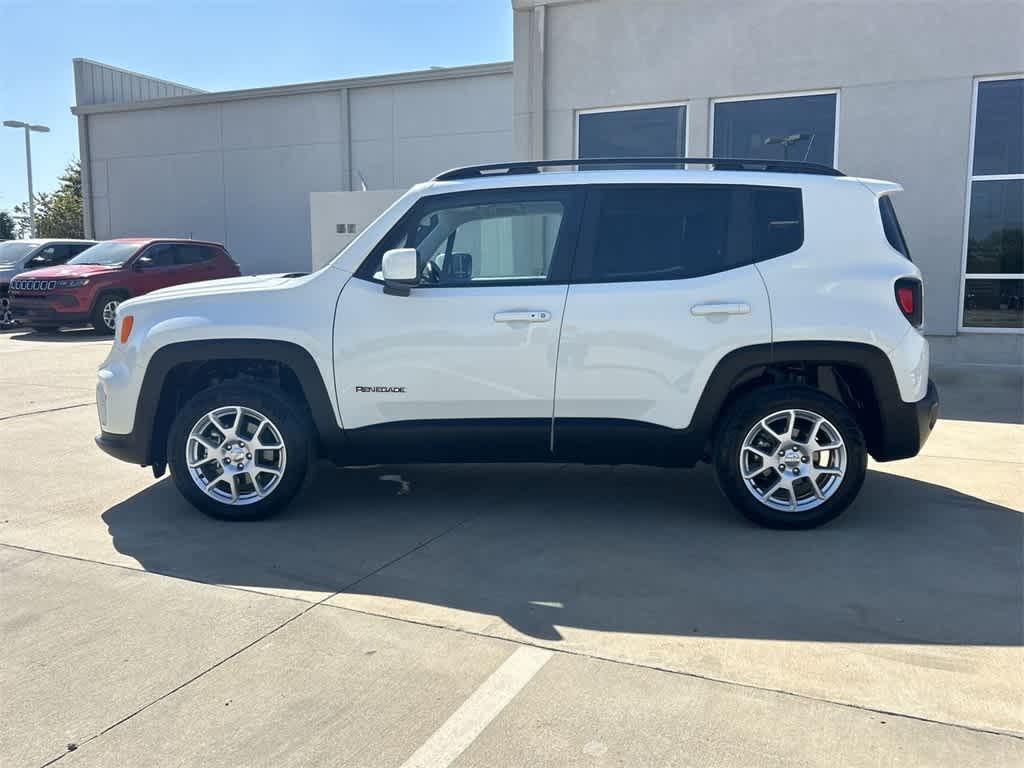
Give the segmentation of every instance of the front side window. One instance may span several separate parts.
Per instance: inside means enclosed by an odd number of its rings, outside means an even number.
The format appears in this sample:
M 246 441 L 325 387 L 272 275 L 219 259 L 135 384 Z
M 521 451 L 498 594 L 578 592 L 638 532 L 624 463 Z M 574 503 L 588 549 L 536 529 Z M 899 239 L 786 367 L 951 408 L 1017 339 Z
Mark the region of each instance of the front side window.
M 724 271 L 788 253 L 800 247 L 803 240 L 801 193 L 799 189 L 718 185 L 676 185 L 668 186 L 609 186 L 594 191 L 594 205 L 588 204 L 587 235 L 578 252 L 575 280 L 582 282 L 618 282 L 685 279 Z
M 47 266 L 62 264 L 67 260 L 67 246 L 62 244 L 51 244 L 40 249 L 29 261 L 26 266 L 30 268 L 39 268 Z
M 179 247 L 175 244 L 158 244 L 147 249 L 141 258 L 145 260 L 144 265 L 149 268 L 161 268 L 174 266 L 176 262 L 176 253 Z
M 552 281 L 558 279 L 553 270 L 562 232 L 572 205 L 572 193 L 555 191 L 530 192 L 493 190 L 494 191 L 441 196 L 422 200 L 378 246 L 358 273 L 362 277 L 379 279 L 380 262 L 384 252 L 394 248 L 416 248 L 421 268 L 421 285 L 425 287 L 477 285 Z
M 977 82 L 974 140 L 964 251 L 964 272 L 962 328 L 1024 329 L 1024 150 L 1024 78 L 1017 77 Z
M 681 105 L 603 111 L 585 112 L 578 114 L 578 158 L 625 157 L 676 157 L 686 155 L 686 107 Z
M 715 102 L 713 110 L 713 157 L 723 157 L 807 161 L 832 166 L 836 157 L 836 118 L 837 94 L 823 94 Z

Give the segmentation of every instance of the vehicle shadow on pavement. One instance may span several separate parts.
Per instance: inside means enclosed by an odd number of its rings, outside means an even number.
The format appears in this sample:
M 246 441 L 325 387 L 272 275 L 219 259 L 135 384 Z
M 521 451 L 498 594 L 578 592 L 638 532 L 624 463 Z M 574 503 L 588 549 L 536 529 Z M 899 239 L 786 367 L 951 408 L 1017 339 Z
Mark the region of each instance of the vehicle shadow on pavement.
M 112 335 L 100 332 L 90 327 L 86 328 L 64 329 L 56 331 L 38 331 L 30 328 L 18 327 L 8 331 L 11 341 L 24 341 L 62 343 L 105 340 L 113 341 Z
M 630 633 L 847 642 L 984 645 L 1022 645 L 1022 513 L 940 486 L 871 470 L 859 499 L 845 515 L 824 528 L 803 532 L 768 531 L 747 523 L 722 500 L 708 467 L 687 472 L 646 468 L 521 465 L 448 465 L 338 469 L 324 465 L 285 515 L 265 522 L 242 524 L 209 520 L 185 503 L 167 478 L 103 513 L 116 550 L 139 561 L 146 570 L 198 581 L 265 589 L 305 589 L 399 599 L 499 617 L 522 633 L 542 640 L 560 640 L 558 626 Z

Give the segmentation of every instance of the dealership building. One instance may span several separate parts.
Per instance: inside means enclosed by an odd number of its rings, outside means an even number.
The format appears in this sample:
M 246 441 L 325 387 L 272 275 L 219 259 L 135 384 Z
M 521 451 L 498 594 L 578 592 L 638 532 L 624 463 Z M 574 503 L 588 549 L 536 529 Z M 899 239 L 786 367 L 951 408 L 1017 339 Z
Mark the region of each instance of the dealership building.
M 74 60 L 86 230 L 88 236 L 180 235 L 224 241 L 247 273 L 308 270 L 324 263 L 406 188 L 452 166 L 517 159 L 672 155 L 783 158 L 833 164 L 848 174 L 893 179 L 906 188 L 894 199 L 914 260 L 925 274 L 925 327 L 937 361 L 1024 365 L 1024 4 L 1019 0 L 863 0 L 855 3 L 818 0 L 513 0 L 513 61 L 233 91 L 209 92 L 82 59 Z

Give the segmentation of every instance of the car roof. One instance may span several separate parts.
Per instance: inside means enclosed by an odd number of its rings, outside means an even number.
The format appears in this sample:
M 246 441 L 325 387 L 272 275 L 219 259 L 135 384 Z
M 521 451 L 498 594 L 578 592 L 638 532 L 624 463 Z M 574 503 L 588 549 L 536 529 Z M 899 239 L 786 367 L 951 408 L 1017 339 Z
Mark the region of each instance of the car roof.
M 146 245 L 154 243 L 179 243 L 205 245 L 223 247 L 223 244 L 215 241 L 210 241 L 187 238 L 159 237 L 123 237 L 121 238 L 111 238 L 105 242 L 112 242 L 141 245 Z
M 27 239 L 4 240 L 0 242 L 15 242 L 39 246 L 49 243 L 76 243 L 80 242 L 95 243 L 99 241 L 87 239 L 67 238 L 25 238 Z
M 839 185 L 867 187 L 876 194 L 903 189 L 898 183 L 850 176 L 833 176 L 773 171 L 669 169 L 598 169 L 582 171 L 554 171 L 534 173 L 496 174 L 453 180 L 435 180 L 424 182 L 421 188 L 434 193 L 481 189 L 557 186 L 590 186 L 606 184 L 692 184 L 797 187 L 804 189 L 822 189 Z

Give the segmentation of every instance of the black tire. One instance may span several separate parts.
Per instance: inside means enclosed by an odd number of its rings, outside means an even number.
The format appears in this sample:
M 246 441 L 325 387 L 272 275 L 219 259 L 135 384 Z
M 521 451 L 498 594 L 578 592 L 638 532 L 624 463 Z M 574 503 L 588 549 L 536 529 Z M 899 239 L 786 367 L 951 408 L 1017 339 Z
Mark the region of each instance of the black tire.
M 202 391 L 189 400 L 175 418 L 168 437 L 167 456 L 172 477 L 178 489 L 190 503 L 205 514 L 222 520 L 241 521 L 266 519 L 287 505 L 301 488 L 308 470 L 312 454 L 312 425 L 304 410 L 277 388 L 260 384 L 227 382 Z M 186 446 L 191 430 L 206 414 L 227 406 L 239 406 L 256 411 L 270 420 L 283 441 L 286 458 L 282 478 L 266 497 L 248 504 L 236 505 L 219 501 L 206 494 L 193 479 L 187 464 Z
M 730 502 L 749 519 L 762 526 L 778 529 L 810 529 L 824 524 L 835 518 L 849 506 L 857 495 L 865 478 L 867 463 L 867 450 L 862 432 L 850 411 L 840 402 L 818 390 L 800 386 L 773 386 L 751 392 L 736 401 L 719 424 L 715 437 L 713 455 L 719 485 Z M 846 448 L 846 471 L 838 487 L 824 502 L 810 509 L 791 511 L 778 510 L 755 498 L 742 477 L 740 451 L 746 436 L 761 420 L 786 409 L 806 410 L 825 417 L 838 432 Z
M 129 298 L 126 294 L 118 292 L 107 292 L 100 295 L 96 300 L 90 316 L 90 321 L 93 327 L 97 332 L 112 335 L 116 329 L 112 326 L 108 326 L 104 318 L 104 311 L 107 304 L 112 301 L 120 302 Z

